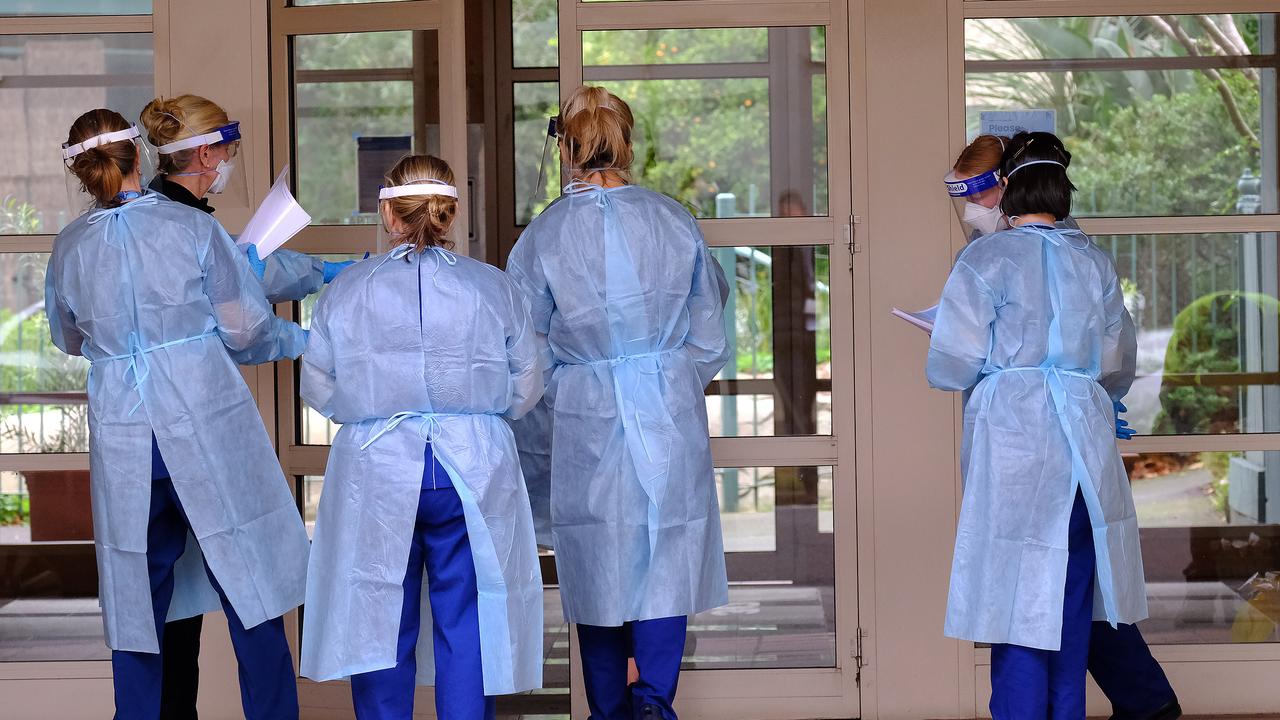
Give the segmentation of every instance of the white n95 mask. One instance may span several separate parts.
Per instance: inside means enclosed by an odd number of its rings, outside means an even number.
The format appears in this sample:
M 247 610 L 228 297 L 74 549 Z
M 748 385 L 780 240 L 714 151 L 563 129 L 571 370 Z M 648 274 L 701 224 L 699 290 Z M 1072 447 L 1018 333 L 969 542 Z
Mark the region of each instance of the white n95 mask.
M 226 160 L 221 160 L 215 169 L 217 173 L 217 177 L 210 186 L 208 192 L 215 194 L 221 194 L 226 188 L 235 168 L 235 164 Z
M 1008 227 L 1002 212 L 998 206 L 989 208 L 978 203 L 966 202 L 961 223 L 969 226 L 981 236 L 990 234 Z

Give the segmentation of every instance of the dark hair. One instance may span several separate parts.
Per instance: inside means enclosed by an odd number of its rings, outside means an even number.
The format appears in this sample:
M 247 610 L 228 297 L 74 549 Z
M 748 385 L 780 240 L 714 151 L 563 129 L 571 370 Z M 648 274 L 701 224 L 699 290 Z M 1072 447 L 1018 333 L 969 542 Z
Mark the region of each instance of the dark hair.
M 80 153 L 71 160 L 68 166 L 72 173 L 79 179 L 84 190 L 102 207 L 115 207 L 122 203 L 117 197 L 120 192 L 124 179 L 133 173 L 137 165 L 137 149 L 133 141 L 117 141 L 100 145 Z M 94 109 L 78 117 L 69 130 L 67 144 L 74 145 L 101 134 L 125 130 L 131 127 L 120 114 L 108 109 Z
M 1071 214 L 1072 194 L 1076 189 L 1069 179 L 1066 169 L 1071 160 L 1071 155 L 1054 134 L 1043 132 L 1023 132 L 1014 136 L 1008 143 L 1000 164 L 1000 175 L 1007 180 L 1001 201 L 1001 210 L 1009 217 L 1041 213 L 1052 214 L 1059 222 Z M 1052 161 L 1062 165 L 1042 163 L 1019 169 L 1035 161 Z

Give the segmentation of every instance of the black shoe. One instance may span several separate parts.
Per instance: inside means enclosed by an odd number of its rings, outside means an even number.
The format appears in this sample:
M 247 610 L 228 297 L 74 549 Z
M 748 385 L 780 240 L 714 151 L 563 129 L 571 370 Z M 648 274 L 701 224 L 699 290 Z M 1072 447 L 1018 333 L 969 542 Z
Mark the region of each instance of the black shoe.
M 650 704 L 642 705 L 637 714 L 638 720 L 665 720 L 660 707 Z
M 1118 713 L 1111 716 L 1111 720 L 1176 720 L 1182 716 L 1183 712 L 1176 698 L 1154 712 L 1144 715 L 1122 714 Z

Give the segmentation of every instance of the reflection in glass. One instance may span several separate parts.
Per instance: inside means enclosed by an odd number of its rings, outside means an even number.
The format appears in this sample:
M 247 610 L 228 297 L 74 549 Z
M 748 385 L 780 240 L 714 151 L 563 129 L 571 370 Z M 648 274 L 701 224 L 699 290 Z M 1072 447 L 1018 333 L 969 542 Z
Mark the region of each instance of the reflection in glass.
M 52 344 L 44 308 L 44 282 L 49 255 L 45 253 L 2 253 L 0 257 L 0 365 L 0 453 L 55 453 L 88 451 L 88 410 L 86 388 L 89 364 L 81 357 L 68 356 Z
M 553 138 L 548 145 L 548 121 L 559 113 L 558 83 L 554 82 L 513 83 L 513 128 L 516 166 L 515 191 L 515 224 L 524 226 L 561 194 L 560 161 L 557 143 Z M 544 174 L 539 188 L 539 171 Z
M 710 432 L 714 437 L 829 434 L 831 413 L 830 272 L 828 247 L 799 247 L 750 247 L 716 248 L 711 250 L 734 288 L 726 304 L 725 314 L 731 353 L 729 361 L 706 390 Z
M 1244 233 L 1240 234 L 1097 236 L 1095 242 L 1115 256 L 1126 304 L 1138 327 L 1138 377 L 1125 401 L 1130 411 L 1126 418 L 1140 433 L 1160 435 L 1280 432 L 1280 301 L 1280 267 L 1276 233 Z
M 97 570 L 94 550 L 88 471 L 34 471 L 0 472 L 0 662 L 23 662 L 108 660 L 110 655 L 104 640 L 101 613 L 98 604 Z
M 834 667 L 835 663 L 834 539 L 830 526 L 832 506 L 830 467 L 726 468 L 716 469 L 730 588 L 730 604 L 692 618 L 684 664 L 686 669 Z
M 1125 455 L 1141 529 L 1142 550 L 1151 617 L 1140 626 L 1151 644 L 1273 642 L 1280 640 L 1280 475 L 1280 451 Z
M 699 217 L 765 217 L 825 215 L 828 211 L 826 140 L 825 51 L 821 28 L 770 28 L 583 32 L 585 80 L 605 86 L 628 102 L 636 116 L 634 181 L 677 198 Z
M 557 0 L 511 0 L 512 18 L 513 67 L 555 67 L 559 64 L 558 33 L 558 9 Z
M 317 411 L 297 398 L 298 426 L 298 443 L 302 445 L 330 445 L 340 426 L 322 415 Z M 317 302 L 327 289 L 327 284 L 316 293 L 308 296 L 298 303 L 298 322 L 304 328 L 309 330 Z M 350 260 L 359 260 L 364 256 L 357 254 L 326 254 L 316 256 L 335 263 Z M 319 485 L 314 496 L 319 498 Z M 312 477 L 305 480 L 310 483 Z
M 154 95 L 152 35 L 139 33 L 129 34 L 37 35 L 0 35 L 0 102 L 4 131 L 0 133 L 0 154 L 5 160 L 0 180 L 0 234 L 56 233 L 85 209 L 68 207 L 65 178 L 66 172 L 59 150 L 73 121 L 88 108 L 101 107 L 117 108 L 128 118 L 135 115 Z
M 1056 130 L 1077 159 L 1071 177 L 1081 189 L 1076 198 L 1075 215 L 1217 215 L 1259 212 L 1237 203 L 1237 184 L 1246 176 L 1258 185 L 1261 212 L 1277 213 L 1277 174 L 1275 160 L 1280 147 L 1272 121 L 1277 111 L 1276 70 L 1251 58 L 1276 54 L 1277 37 L 1275 14 L 1080 18 L 1044 18 L 966 21 L 966 85 L 968 130 L 971 137 L 982 131 L 981 113 L 994 110 L 1047 109 L 1055 112 Z
M 309 210 L 315 224 L 376 223 L 376 194 L 385 174 L 401 156 L 438 140 L 438 80 L 429 74 L 425 84 L 414 76 L 426 74 L 434 65 L 424 60 L 435 55 L 436 31 L 395 31 L 294 37 L 294 102 L 296 191 L 301 204 Z

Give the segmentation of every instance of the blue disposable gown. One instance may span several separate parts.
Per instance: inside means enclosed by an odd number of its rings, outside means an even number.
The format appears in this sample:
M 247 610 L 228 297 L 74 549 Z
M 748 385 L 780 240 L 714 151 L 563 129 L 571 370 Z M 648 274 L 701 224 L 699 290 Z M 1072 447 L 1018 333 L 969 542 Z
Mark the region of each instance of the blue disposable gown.
M 674 200 L 634 185 L 610 189 L 578 183 L 527 227 L 509 259 L 508 270 L 531 299 L 533 325 L 554 357 L 554 372 L 546 394 L 552 410 L 551 493 L 552 534 L 566 620 L 612 627 L 630 621 L 694 614 L 727 603 L 727 581 L 703 390 L 728 359 L 723 310 L 727 287 L 722 271 L 708 251 L 695 220 Z
M 299 301 L 323 287 L 323 261 L 303 253 L 280 248 L 264 259 L 265 266 L 264 277 L 260 280 L 267 299 L 272 303 Z M 212 215 L 215 211 L 206 198 L 198 198 L 184 186 L 173 181 L 163 174 L 158 174 L 149 185 L 150 189 L 174 201 Z
M 1128 478 L 1115 443 L 1112 400 L 1124 397 L 1135 376 L 1136 338 L 1112 261 L 1079 230 L 1022 227 L 979 238 L 964 250 L 945 286 L 930 347 L 926 374 L 934 387 L 956 391 L 974 388 L 966 405 L 962 462 L 965 485 L 954 556 L 945 632 L 950 636 L 978 642 L 1006 643 L 1056 651 L 1060 644 L 1069 519 L 1077 489 L 1085 499 L 1094 531 L 1097 566 L 1094 617 L 1114 623 L 1134 623 L 1148 616 L 1136 516 Z
M 543 394 L 543 370 L 525 299 L 506 275 L 493 266 L 438 250 L 415 254 L 404 247 L 346 268 L 318 302 L 301 371 L 301 398 L 342 426 L 332 443 L 316 524 L 308 578 L 301 670 L 309 678 L 327 680 L 394 666 L 406 571 L 428 441 L 462 501 L 477 580 L 485 694 L 508 694 L 542 686 L 543 591 L 531 514 L 512 432 L 503 418 L 521 418 Z M 422 632 L 417 651 L 420 684 L 431 684 L 434 668 L 431 632 Z M 422 628 L 430 628 L 430 606 L 422 603 Z
M 93 211 L 73 221 L 56 238 L 46 278 L 46 306 L 53 343 L 66 353 L 85 356 L 92 363 L 88 381 L 91 487 L 101 602 L 108 646 L 115 650 L 158 652 L 146 555 L 153 432 L 204 558 L 247 628 L 298 607 L 304 595 L 308 539 L 255 402 L 228 350 L 269 359 L 297 357 L 306 341 L 302 328 L 274 316 L 245 258 L 219 224 L 205 214 L 150 193 L 117 209 Z M 217 602 L 201 566 L 175 569 L 174 606 L 204 609 Z
M 261 283 L 267 298 L 272 303 L 299 301 L 319 291 L 323 286 L 323 261 L 307 254 L 280 248 L 264 259 L 266 267 Z
M 551 476 L 552 410 L 544 397 L 524 418 L 510 422 L 516 440 L 522 472 L 528 490 L 538 544 L 549 549 L 554 547 L 551 528 Z

